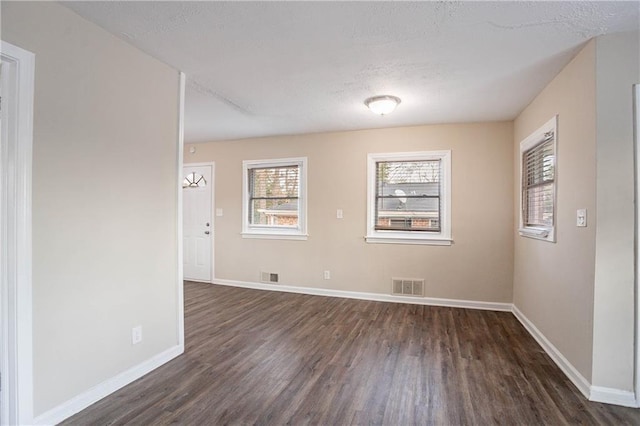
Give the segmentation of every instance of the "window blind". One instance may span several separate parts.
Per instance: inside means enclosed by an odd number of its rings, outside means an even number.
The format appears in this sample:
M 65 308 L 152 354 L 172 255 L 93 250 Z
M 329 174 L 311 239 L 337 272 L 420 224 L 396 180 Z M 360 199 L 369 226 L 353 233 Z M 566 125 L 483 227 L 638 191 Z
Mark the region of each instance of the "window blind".
M 256 225 L 294 227 L 299 225 L 299 212 L 298 208 L 300 177 L 300 167 L 296 165 L 288 165 L 290 166 L 259 168 L 252 168 L 248 170 L 249 193 L 249 225 Z
M 554 132 L 546 132 L 543 140 L 523 153 L 523 178 L 523 225 L 528 226 L 553 227 L 554 223 L 555 162 L 554 141 Z
M 375 229 L 380 230 L 411 231 L 425 231 L 440 232 L 441 228 L 441 160 L 423 160 L 419 161 L 384 161 L 376 162 Z

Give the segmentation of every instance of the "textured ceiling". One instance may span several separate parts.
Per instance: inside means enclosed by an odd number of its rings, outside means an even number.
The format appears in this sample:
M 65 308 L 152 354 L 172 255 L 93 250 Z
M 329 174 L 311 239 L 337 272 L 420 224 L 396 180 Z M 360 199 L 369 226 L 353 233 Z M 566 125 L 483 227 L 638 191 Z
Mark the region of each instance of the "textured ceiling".
M 62 3 L 82 16 L 187 75 L 185 141 L 196 142 L 273 135 L 439 123 L 488 121 L 513 119 L 592 36 L 638 29 L 640 2 L 252 2 L 91 2 L 66 2 Z M 368 112 L 363 103 L 366 97 L 383 94 L 399 96 L 403 102 L 392 115 L 381 117 Z

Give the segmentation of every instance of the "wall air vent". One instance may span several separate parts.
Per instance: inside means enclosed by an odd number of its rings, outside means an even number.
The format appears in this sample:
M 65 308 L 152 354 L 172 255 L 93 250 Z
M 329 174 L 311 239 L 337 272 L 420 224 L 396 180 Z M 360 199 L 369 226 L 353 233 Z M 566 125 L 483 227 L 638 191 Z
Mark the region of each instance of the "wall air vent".
M 261 282 L 266 283 L 278 283 L 278 278 L 279 278 L 277 273 L 265 272 L 261 272 Z
M 392 278 L 392 294 L 395 295 L 422 297 L 424 296 L 424 279 L 408 278 Z

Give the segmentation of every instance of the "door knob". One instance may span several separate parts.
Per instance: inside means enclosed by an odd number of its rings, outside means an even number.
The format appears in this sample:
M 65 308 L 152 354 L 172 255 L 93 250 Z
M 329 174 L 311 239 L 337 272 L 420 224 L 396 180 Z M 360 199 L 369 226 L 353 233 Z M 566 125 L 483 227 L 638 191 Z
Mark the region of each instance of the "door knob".
M 205 231 L 205 234 L 208 235 L 211 233 L 209 231 Z
M 204 225 L 208 227 L 210 226 L 210 223 L 208 222 Z

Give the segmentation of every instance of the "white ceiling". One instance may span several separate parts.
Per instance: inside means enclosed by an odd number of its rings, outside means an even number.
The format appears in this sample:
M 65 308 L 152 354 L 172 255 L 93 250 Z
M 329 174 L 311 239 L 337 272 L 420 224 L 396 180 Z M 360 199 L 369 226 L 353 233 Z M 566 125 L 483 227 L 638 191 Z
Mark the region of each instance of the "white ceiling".
M 640 2 L 518 2 L 158 2 L 65 2 L 64 4 L 82 16 L 187 75 L 185 139 L 188 143 L 273 135 L 439 123 L 512 120 L 578 51 L 585 42 L 596 35 L 638 29 Z M 394 114 L 378 117 L 364 108 L 364 98 L 383 94 L 396 95 L 403 100 Z

